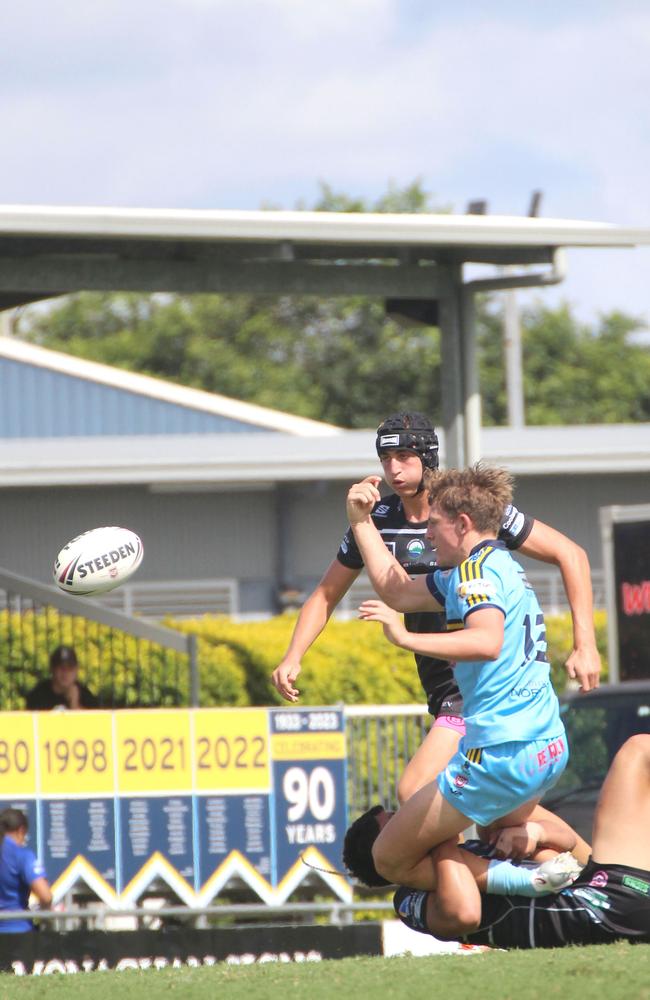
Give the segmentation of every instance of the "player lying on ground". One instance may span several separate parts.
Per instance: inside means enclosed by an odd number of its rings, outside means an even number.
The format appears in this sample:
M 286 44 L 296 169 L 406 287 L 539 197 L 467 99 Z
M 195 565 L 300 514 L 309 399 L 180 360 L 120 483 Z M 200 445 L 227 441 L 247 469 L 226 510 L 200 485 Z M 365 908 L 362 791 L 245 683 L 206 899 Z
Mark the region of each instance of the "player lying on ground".
M 381 832 L 373 848 L 375 867 L 388 881 L 423 889 L 432 888 L 430 849 L 462 831 L 474 822 L 484 827 L 503 817 L 507 826 L 525 822 L 544 792 L 557 781 L 568 761 L 567 741 L 547 663 L 544 620 L 539 604 L 522 571 L 496 537 L 503 509 L 511 501 L 512 479 L 505 470 L 480 466 L 425 476 L 429 490 L 430 509 L 428 534 L 441 564 L 452 567 L 413 580 L 386 549 L 370 515 L 378 497 L 376 477 L 370 477 L 349 489 L 347 513 L 371 580 L 380 597 L 397 610 L 445 610 L 449 633 L 412 635 L 402 628 L 395 632 L 388 628 L 388 638 L 404 648 L 456 662 L 455 674 L 464 702 L 466 734 L 444 772 L 409 799 Z M 367 602 L 362 611 L 365 618 L 383 620 L 378 602 Z
M 506 948 L 560 947 L 567 945 L 607 943 L 622 939 L 650 943 L 650 735 L 632 736 L 616 754 L 602 789 L 593 821 L 593 857 L 572 884 L 557 894 L 530 899 L 518 894 L 494 895 L 489 891 L 490 873 L 485 873 L 486 862 L 451 842 L 436 849 L 433 860 L 438 889 L 433 893 L 399 888 L 393 900 L 398 917 L 411 928 L 445 939 L 464 938 L 471 943 Z M 486 895 L 480 896 L 477 879 L 489 888 Z
M 409 575 L 422 576 L 436 569 L 436 555 L 426 534 L 429 504 L 423 478 L 425 470 L 438 470 L 438 440 L 432 423 L 424 414 L 404 412 L 389 415 L 378 428 L 375 443 L 384 479 L 391 492 L 376 502 L 370 514 L 385 543 Z M 600 663 L 593 629 L 592 592 L 589 562 L 583 549 L 558 531 L 507 504 L 501 516 L 498 537 L 509 548 L 560 568 L 572 616 L 574 647 L 565 665 L 570 678 L 578 680 L 584 692 L 598 686 Z M 416 652 L 415 660 L 430 712 L 435 721 L 420 747 L 407 765 L 398 785 L 398 799 L 402 803 L 443 769 L 456 751 L 464 730 L 462 701 L 450 664 L 439 658 Z M 347 529 L 335 558 L 303 605 L 286 654 L 273 673 L 272 682 L 285 700 L 296 702 L 300 694 L 295 685 L 301 670 L 301 659 L 317 638 L 332 614 L 365 565 L 351 529 Z M 405 627 L 412 633 L 445 632 L 444 614 L 424 610 L 405 615 Z
M 505 820 L 498 820 L 490 827 L 478 827 L 480 841 L 471 841 L 458 847 L 458 837 L 443 843 L 431 851 L 433 881 L 436 889 L 435 901 L 443 904 L 451 896 L 449 919 L 453 919 L 454 936 L 458 936 L 458 915 L 455 909 L 461 904 L 450 889 L 442 892 L 449 869 L 440 869 L 440 860 L 449 858 L 469 869 L 480 892 L 509 893 L 515 890 L 523 895 L 532 896 L 555 891 L 571 882 L 589 860 L 591 849 L 568 824 L 538 804 L 526 823 L 516 827 L 504 826 Z M 343 862 L 348 872 L 368 887 L 384 887 L 391 884 L 376 869 L 373 856 L 373 847 L 382 830 L 396 814 L 377 804 L 360 816 L 347 830 L 344 841 Z M 512 865 L 511 859 L 533 859 L 527 867 Z M 422 900 L 426 892 L 412 890 L 414 899 Z M 442 925 L 438 921 L 436 933 L 440 936 Z M 555 862 L 547 867 L 540 867 L 547 862 Z

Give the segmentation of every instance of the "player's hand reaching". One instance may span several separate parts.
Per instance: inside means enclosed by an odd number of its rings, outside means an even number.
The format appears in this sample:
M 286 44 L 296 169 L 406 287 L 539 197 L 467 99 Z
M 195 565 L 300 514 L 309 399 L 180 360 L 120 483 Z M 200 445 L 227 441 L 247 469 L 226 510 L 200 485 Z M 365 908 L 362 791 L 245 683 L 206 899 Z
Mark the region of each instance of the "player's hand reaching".
M 301 670 L 301 665 L 299 661 L 291 661 L 283 660 L 273 672 L 271 676 L 272 683 L 284 699 L 294 703 L 298 701 L 299 695 L 299 691 L 294 685 L 297 678 Z
M 407 638 L 408 634 L 403 621 L 402 615 L 379 600 L 366 600 L 359 607 L 359 617 L 364 620 L 371 621 L 377 621 L 382 623 L 385 636 L 393 643 L 399 646 Z
M 347 515 L 351 525 L 359 523 L 367 519 L 373 507 L 381 498 L 378 486 L 381 481 L 381 477 L 370 475 L 360 482 L 351 486 L 348 492 L 346 504 Z
M 581 692 L 587 692 L 598 687 L 601 669 L 601 662 L 599 653 L 595 645 L 590 645 L 586 647 L 574 648 L 567 660 L 565 666 L 569 678 L 578 681 Z
M 497 857 L 519 860 L 534 856 L 542 837 L 542 830 L 538 823 L 529 822 L 516 826 L 492 830 L 490 837 L 490 843 L 494 845 Z

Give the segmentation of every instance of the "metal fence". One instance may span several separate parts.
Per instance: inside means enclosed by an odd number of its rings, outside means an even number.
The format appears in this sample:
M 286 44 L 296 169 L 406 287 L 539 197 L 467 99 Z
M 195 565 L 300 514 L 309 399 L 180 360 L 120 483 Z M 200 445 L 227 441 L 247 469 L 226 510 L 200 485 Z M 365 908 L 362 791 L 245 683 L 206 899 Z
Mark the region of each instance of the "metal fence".
M 526 576 L 535 591 L 541 606 L 545 614 L 552 615 L 568 612 L 569 607 L 561 575 L 558 569 L 538 570 L 526 570 Z M 366 574 L 361 574 L 354 583 L 339 605 L 338 614 L 344 618 L 356 617 L 358 605 L 364 600 L 377 597 Z M 606 605 L 604 570 L 593 570 L 591 574 L 592 580 L 594 607 L 602 610 Z
M 26 693 L 48 673 L 49 652 L 60 643 L 74 646 L 80 665 L 80 678 L 96 694 L 103 708 L 198 705 L 199 687 L 196 638 L 106 608 L 91 600 L 76 598 L 6 571 L 0 571 L 0 658 L 3 668 L 0 674 L 0 700 L 5 709 L 23 709 Z
M 397 785 L 402 772 L 427 733 L 432 720 L 425 707 L 420 705 L 376 706 L 357 705 L 344 707 L 347 737 L 348 783 L 348 803 L 350 816 L 361 813 L 379 802 L 390 810 L 397 808 Z

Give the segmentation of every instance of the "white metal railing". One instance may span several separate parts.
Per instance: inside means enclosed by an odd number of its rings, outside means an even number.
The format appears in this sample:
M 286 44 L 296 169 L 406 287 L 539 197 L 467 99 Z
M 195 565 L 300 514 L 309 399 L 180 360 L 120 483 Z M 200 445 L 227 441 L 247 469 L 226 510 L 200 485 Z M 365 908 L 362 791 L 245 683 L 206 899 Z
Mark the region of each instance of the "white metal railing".
M 127 583 L 98 599 L 103 605 L 120 610 L 129 615 L 134 614 L 154 618 L 170 615 L 178 617 L 191 617 L 203 614 L 221 614 L 234 617 L 239 613 L 239 589 L 237 580 L 224 578 Z
M 559 569 L 535 570 L 526 571 L 527 578 L 537 594 L 540 605 L 546 614 L 553 615 L 567 612 L 569 607 Z M 367 575 L 363 573 L 355 581 L 343 599 L 338 609 L 338 616 L 345 618 L 356 617 L 356 609 L 362 601 L 376 596 Z M 593 570 L 591 575 L 593 591 L 594 605 L 595 609 L 604 609 L 606 604 L 604 570 Z
M 134 614 L 155 619 L 170 615 L 177 617 L 191 617 L 204 614 L 219 614 L 237 618 L 240 614 L 239 581 L 233 578 L 182 580 L 128 583 L 97 599 L 103 605 L 130 615 Z M 555 569 L 528 571 L 527 576 L 536 593 L 543 609 L 547 614 L 563 613 L 569 610 L 560 572 Z M 376 596 L 366 573 L 359 576 L 341 602 L 336 612 L 337 617 L 345 619 L 356 617 L 357 609 L 362 601 Z M 595 608 L 605 608 L 605 593 L 604 574 L 603 570 L 593 570 L 592 577 Z M 261 614 L 254 617 L 265 617 Z

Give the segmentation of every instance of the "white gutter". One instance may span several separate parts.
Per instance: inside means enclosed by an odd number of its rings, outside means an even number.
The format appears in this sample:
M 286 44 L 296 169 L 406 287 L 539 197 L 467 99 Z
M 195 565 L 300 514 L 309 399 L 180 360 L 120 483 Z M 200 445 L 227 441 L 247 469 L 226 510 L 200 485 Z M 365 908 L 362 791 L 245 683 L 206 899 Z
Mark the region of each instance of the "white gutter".
M 243 240 L 258 241 L 281 240 L 321 244 L 336 243 L 395 243 L 407 245 L 522 246 L 594 246 L 627 247 L 650 244 L 650 229 L 627 227 L 589 221 L 499 216 L 475 216 L 430 214 L 338 213 L 286 211 L 228 211 L 0 205 L 0 234 L 69 237 L 83 237 L 206 240 Z

